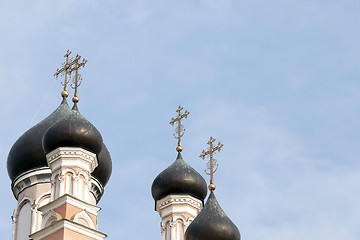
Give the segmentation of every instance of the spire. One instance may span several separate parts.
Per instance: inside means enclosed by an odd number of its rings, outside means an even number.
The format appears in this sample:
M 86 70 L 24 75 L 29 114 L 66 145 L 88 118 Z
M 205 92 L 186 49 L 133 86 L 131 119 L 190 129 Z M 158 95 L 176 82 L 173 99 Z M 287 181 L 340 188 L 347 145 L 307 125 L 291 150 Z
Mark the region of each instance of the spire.
M 201 155 L 198 157 L 200 157 L 204 160 L 206 156 L 210 155 L 209 156 L 210 160 L 209 161 L 207 164 L 207 169 L 209 169 L 209 171 L 208 173 L 205 169 L 205 173 L 208 175 L 210 175 L 210 185 L 208 186 L 209 190 L 213 191 L 216 188 L 214 184 L 213 175 L 217 170 L 219 165 L 217 162 L 217 161 L 213 156 L 217 150 L 218 151 L 220 152 L 223 145 L 219 141 L 216 147 L 214 147 L 214 142 L 217 140 L 212 137 L 210 137 L 210 139 L 207 144 L 209 144 L 209 147 L 208 151 L 203 150 Z
M 184 117 L 186 119 L 190 112 L 189 113 L 186 109 L 184 115 L 182 112 L 183 109 L 180 105 L 176 111 L 178 114 L 176 117 L 171 119 L 170 123 L 173 127 L 176 122 L 177 124 L 177 125 L 175 129 L 176 135 L 174 134 L 175 139 L 179 140 L 178 141 L 178 145 L 176 149 L 179 153 L 182 151 L 181 142 L 181 138 L 184 134 L 185 130 L 183 124 L 182 126 L 181 121 Z

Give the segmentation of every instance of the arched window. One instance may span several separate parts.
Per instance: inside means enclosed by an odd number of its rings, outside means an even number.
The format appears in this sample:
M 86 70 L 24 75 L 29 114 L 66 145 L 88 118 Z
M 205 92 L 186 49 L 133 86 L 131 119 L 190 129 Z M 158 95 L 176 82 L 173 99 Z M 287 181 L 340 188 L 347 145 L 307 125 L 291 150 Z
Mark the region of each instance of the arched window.
M 72 217 L 72 219 L 73 221 L 88 227 L 94 229 L 96 229 L 96 226 L 93 220 L 89 214 L 86 210 L 82 210 L 84 211 L 79 212 Z
M 28 201 L 26 201 L 22 206 L 18 213 L 17 218 L 16 236 L 16 240 L 30 239 L 29 238 L 29 236 L 31 232 L 31 203 Z
M 49 192 L 40 196 L 36 202 L 35 201 L 37 208 L 38 209 L 43 206 L 49 203 L 50 201 L 50 194 Z M 41 229 L 42 219 L 42 213 L 39 211 L 37 211 L 36 218 L 36 227 L 35 231 L 37 231 Z

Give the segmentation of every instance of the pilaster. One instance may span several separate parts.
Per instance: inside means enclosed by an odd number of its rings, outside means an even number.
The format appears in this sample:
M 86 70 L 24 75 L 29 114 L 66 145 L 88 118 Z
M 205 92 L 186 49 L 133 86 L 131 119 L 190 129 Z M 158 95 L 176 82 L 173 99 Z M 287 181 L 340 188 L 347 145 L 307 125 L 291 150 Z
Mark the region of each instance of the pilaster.
M 30 238 L 36 240 L 47 240 L 54 239 L 59 240 L 72 239 L 101 240 L 107 236 L 98 230 L 97 216 L 100 209 L 96 204 L 96 197 L 91 191 L 92 181 L 91 174 L 98 165 L 96 154 L 90 152 L 84 149 L 76 147 L 60 147 L 47 154 L 48 165 L 51 170 L 51 193 L 50 202 L 38 208 L 42 218 L 40 229 L 30 235 Z
M 96 202 L 95 197 L 91 193 L 91 174 L 98 165 L 96 154 L 90 152 L 82 148 L 66 147 L 60 147 L 51 152 L 47 156 L 48 165 L 52 171 L 51 177 L 52 191 L 51 200 L 55 200 L 65 194 L 68 194 L 87 202 Z
M 159 214 L 162 219 L 161 222 L 161 228 L 162 240 L 184 240 L 184 234 L 187 228 L 203 207 L 203 202 L 200 200 L 189 195 L 169 195 L 161 199 L 156 202 L 156 210 Z

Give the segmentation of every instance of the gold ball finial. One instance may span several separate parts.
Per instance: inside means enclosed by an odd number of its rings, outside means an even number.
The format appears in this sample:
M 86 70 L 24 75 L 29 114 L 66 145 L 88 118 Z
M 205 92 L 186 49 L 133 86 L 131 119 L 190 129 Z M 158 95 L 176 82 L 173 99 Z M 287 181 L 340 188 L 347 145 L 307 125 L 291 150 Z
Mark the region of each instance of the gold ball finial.
M 72 98 L 72 100 L 74 103 L 78 103 L 79 102 L 79 98 L 75 96 L 75 97 Z
M 210 186 L 209 184 L 208 188 L 210 191 L 214 191 L 216 187 L 214 184 L 214 180 L 212 178 L 210 181 Z
M 183 149 L 180 145 L 176 147 L 176 151 L 179 152 L 181 152 Z
M 210 191 L 214 191 L 216 187 L 215 185 L 211 183 L 208 187 L 208 188 Z
M 62 90 L 61 96 L 66 98 L 70 95 L 69 94 L 65 89 L 63 92 Z
M 179 152 L 180 152 L 184 149 L 181 147 L 181 143 L 179 140 L 178 145 L 176 148 L 176 151 Z

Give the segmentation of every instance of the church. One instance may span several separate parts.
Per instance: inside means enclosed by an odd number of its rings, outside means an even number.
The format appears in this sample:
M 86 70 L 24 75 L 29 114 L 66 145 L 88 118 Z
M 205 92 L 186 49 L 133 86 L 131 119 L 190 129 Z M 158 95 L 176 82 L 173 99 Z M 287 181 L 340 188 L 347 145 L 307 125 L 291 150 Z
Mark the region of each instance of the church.
M 12 216 L 13 227 L 12 240 L 70 240 L 74 239 L 89 240 L 102 240 L 108 236 L 98 228 L 98 213 L 100 209 L 97 205 L 101 199 L 112 173 L 112 160 L 101 134 L 92 123 L 81 114 L 79 103 L 78 88 L 83 81 L 79 72 L 85 66 L 87 61 L 78 55 L 71 57 L 71 52 L 67 51 L 63 65 L 54 75 L 64 77 L 63 81 L 62 102 L 48 117 L 25 132 L 14 144 L 10 150 L 7 161 L 7 168 L 11 183 L 11 188 L 17 203 Z M 160 231 L 163 240 L 240 240 L 240 233 L 237 227 L 222 209 L 215 196 L 215 187 L 214 175 L 219 165 L 214 157 L 215 152 L 220 152 L 223 145 L 210 136 L 208 150 L 203 150 L 200 156 L 202 159 L 209 158 L 206 172 L 210 179 L 209 183 L 193 168 L 184 160 L 181 154 L 183 150 L 181 142 L 185 130 L 182 121 L 188 117 L 189 112 L 180 107 L 176 111 L 176 116 L 171 119 L 170 124 L 176 128 L 174 136 L 177 141 L 177 158 L 171 165 L 156 176 L 151 187 L 151 191 L 154 202 L 154 209 L 160 216 Z M 69 86 L 74 89 L 71 106 L 68 102 Z

